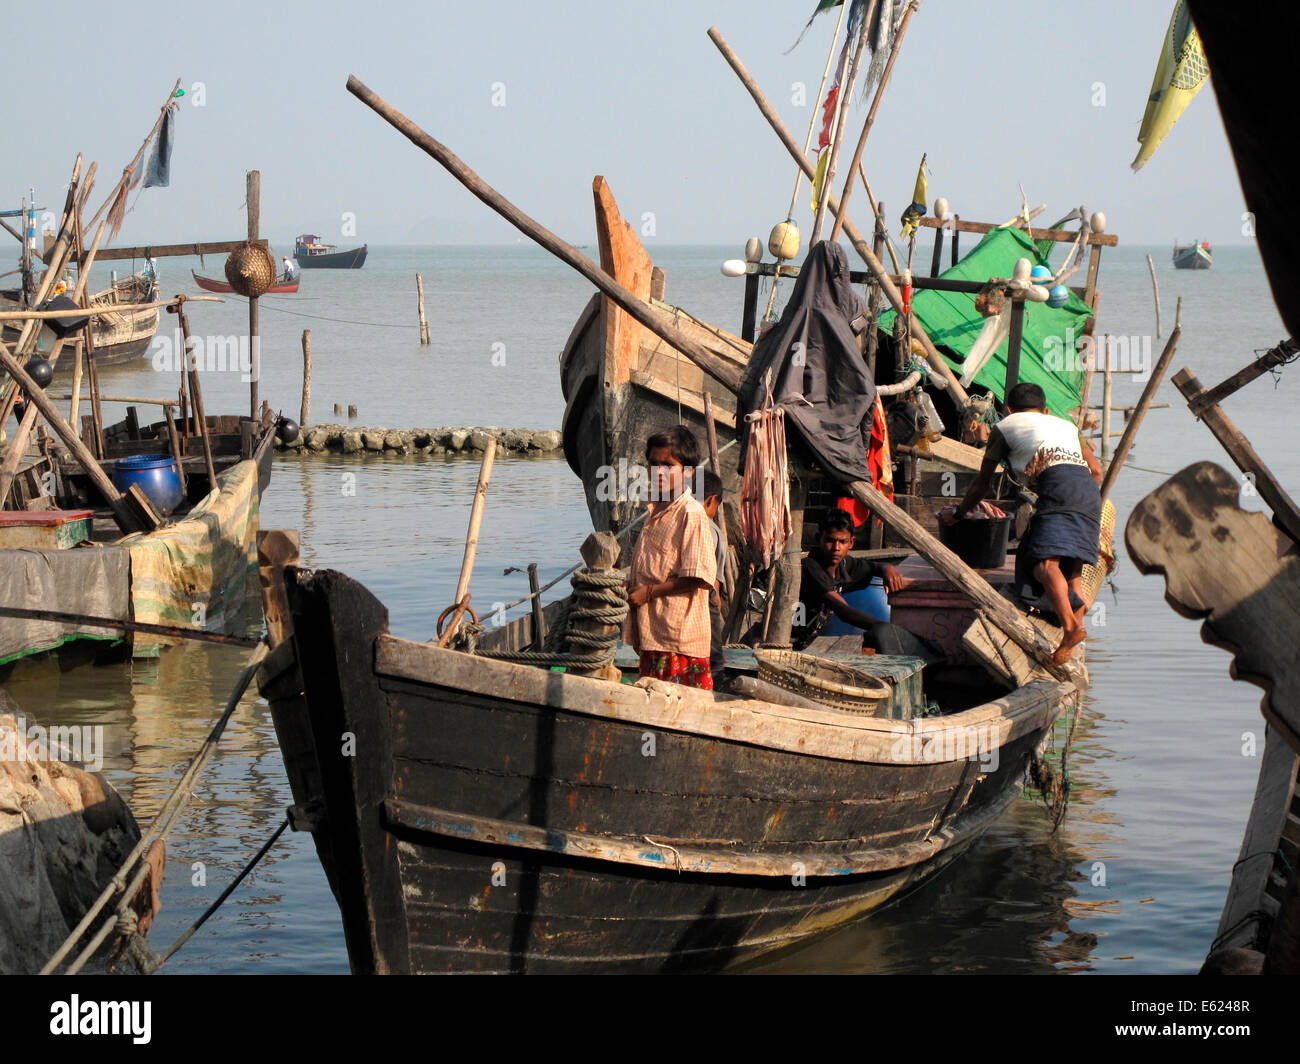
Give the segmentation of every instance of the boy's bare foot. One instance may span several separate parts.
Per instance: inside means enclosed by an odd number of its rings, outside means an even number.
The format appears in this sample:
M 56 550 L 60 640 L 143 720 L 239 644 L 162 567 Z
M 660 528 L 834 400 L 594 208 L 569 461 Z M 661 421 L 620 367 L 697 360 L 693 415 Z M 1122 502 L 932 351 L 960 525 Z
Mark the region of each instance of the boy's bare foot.
M 1050 663 L 1054 665 L 1063 665 L 1069 660 L 1073 648 L 1086 639 L 1086 628 L 1080 625 L 1077 629 L 1065 631 L 1061 643 L 1050 658 Z

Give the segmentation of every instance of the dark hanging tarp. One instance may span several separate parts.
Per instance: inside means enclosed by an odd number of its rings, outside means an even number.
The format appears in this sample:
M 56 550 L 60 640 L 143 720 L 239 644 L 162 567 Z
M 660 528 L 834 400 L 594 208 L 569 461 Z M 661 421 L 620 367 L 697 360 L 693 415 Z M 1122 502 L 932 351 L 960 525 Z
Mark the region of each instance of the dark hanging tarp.
M 173 144 L 175 113 L 174 107 L 167 106 L 145 173 L 144 187 L 168 187 L 170 180 L 170 162 Z
M 773 399 L 824 471 L 844 482 L 873 479 L 867 459 L 877 391 L 860 350 L 857 332 L 866 327 L 866 306 L 851 286 L 849 266 L 841 245 L 822 240 L 813 247 L 803 265 L 779 322 L 756 342 L 738 393 L 738 409 L 745 414 L 761 407 L 766 400 L 765 377 L 771 370 Z

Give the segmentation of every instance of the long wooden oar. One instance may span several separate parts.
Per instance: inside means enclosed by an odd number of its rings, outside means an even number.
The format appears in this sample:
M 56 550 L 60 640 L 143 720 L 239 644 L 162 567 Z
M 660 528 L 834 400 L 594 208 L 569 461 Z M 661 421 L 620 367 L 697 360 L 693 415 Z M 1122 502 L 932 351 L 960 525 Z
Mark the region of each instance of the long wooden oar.
M 128 621 L 66 612 L 0 606 L 0 617 L 74 624 L 79 626 L 105 628 L 132 633 L 150 634 L 206 642 L 247 647 L 254 647 L 260 640 L 253 638 L 143 622 Z
M 470 600 L 468 591 L 476 556 L 480 529 L 495 457 L 497 442 L 495 438 L 489 438 L 481 464 L 471 511 L 462 564 L 455 595 L 455 612 L 440 641 L 439 646 L 447 646 L 459 626 Z
M 353 76 L 348 76 L 347 89 L 418 147 L 436 160 L 477 197 L 526 235 L 579 272 L 612 301 L 733 392 L 739 388 L 741 377 L 738 369 L 707 350 L 674 323 L 672 315 L 638 298 L 575 248 L 525 214 L 493 189 L 451 151 Z

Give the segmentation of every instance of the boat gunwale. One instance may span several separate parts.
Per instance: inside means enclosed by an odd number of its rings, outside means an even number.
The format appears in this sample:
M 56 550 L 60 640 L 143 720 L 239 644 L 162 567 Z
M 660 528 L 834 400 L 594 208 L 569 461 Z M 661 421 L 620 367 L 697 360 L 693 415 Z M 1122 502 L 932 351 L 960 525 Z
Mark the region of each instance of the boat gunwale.
M 989 739 L 977 752 L 986 754 L 1000 749 L 1029 732 L 1047 728 L 1078 689 L 1074 684 L 1047 679 L 1030 682 L 1000 698 L 948 716 L 898 720 L 853 716 L 829 708 L 824 711 L 787 707 L 749 699 L 717 701 L 682 687 L 652 682 L 643 686 L 541 670 L 536 667 L 470 655 L 381 633 L 375 640 L 373 668 L 378 677 L 508 702 L 520 703 L 801 755 L 866 764 L 927 767 L 970 760 L 972 731 Z

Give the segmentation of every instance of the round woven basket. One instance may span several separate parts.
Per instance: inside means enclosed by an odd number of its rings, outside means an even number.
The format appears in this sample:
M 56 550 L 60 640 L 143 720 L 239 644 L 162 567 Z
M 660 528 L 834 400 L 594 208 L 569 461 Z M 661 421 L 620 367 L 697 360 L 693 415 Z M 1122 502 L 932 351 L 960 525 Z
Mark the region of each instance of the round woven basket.
M 760 679 L 836 709 L 875 716 L 887 714 L 892 688 L 888 682 L 863 671 L 818 657 L 789 650 L 757 649 L 754 653 L 759 666 L 758 675 Z
M 256 298 L 268 291 L 276 281 L 278 272 L 275 260 L 267 248 L 250 241 L 229 254 L 225 264 L 225 276 L 235 292 L 249 298 Z

